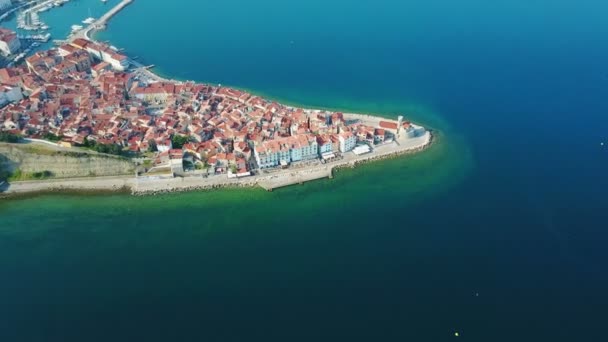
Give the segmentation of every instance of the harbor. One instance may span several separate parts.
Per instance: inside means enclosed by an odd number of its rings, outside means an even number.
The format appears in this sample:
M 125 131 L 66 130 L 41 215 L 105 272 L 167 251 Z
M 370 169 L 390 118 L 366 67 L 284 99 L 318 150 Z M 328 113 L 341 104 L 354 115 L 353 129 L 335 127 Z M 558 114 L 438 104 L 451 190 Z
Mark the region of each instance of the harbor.
M 11 66 L 22 61 L 33 53 L 42 49 L 47 49 L 53 46 L 64 44 L 78 38 L 92 35 L 93 31 L 105 28 L 108 20 L 132 1 L 70 0 L 34 0 L 36 1 L 21 2 L 13 5 L 0 15 L 0 20 L 2 27 L 14 31 L 20 43 L 21 48 L 5 56 L 4 65 Z
M 39 14 L 47 11 L 55 7 L 60 7 L 71 0 L 49 0 L 37 4 L 19 13 L 17 20 L 17 28 L 22 29 L 28 31 L 45 31 L 51 27 L 47 25 L 40 19 Z

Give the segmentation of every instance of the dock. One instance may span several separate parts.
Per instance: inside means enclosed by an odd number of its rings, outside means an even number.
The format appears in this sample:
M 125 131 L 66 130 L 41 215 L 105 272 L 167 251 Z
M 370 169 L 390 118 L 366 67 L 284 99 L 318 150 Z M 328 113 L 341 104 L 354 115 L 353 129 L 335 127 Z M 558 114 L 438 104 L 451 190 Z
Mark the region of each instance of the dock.
M 73 34 L 69 37 L 69 42 L 79 38 L 83 38 L 91 41 L 90 33 L 93 31 L 105 29 L 109 20 L 123 9 L 135 0 L 123 0 L 107 12 L 101 17 L 83 29 Z
M 283 172 L 274 176 L 269 176 L 264 179 L 258 181 L 259 186 L 268 191 L 297 184 L 301 184 L 315 180 L 328 178 L 332 178 L 332 174 L 333 167 L 325 166 L 314 168 L 315 169 L 293 170 L 288 170 L 292 172 Z
M 123 0 L 100 18 L 93 23 L 93 25 L 104 27 L 111 18 L 127 6 L 133 2 L 133 0 Z
M 49 41 L 51 37 L 51 33 L 45 33 L 47 34 L 27 35 L 18 35 L 18 38 L 21 40 L 45 43 Z

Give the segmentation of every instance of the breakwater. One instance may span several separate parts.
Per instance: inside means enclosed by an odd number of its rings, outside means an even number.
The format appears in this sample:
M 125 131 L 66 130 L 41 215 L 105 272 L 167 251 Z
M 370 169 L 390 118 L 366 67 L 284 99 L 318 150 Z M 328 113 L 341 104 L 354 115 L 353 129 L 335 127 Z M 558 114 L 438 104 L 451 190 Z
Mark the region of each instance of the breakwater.
M 82 38 L 92 40 L 92 36 L 94 35 L 95 31 L 105 29 L 109 20 L 122 10 L 127 6 L 135 0 L 123 0 L 107 12 L 101 17 L 91 24 L 83 29 L 71 35 L 67 40 L 72 41 L 78 38 Z

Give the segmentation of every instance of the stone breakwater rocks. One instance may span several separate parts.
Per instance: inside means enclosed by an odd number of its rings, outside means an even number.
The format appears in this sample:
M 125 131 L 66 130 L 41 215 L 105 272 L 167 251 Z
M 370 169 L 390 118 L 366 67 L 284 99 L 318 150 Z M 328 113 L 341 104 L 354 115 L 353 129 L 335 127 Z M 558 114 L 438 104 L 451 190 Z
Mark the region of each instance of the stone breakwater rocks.
M 338 170 L 342 168 L 354 168 L 358 165 L 380 160 L 397 158 L 397 157 L 410 154 L 414 154 L 422 151 L 430 147 L 434 140 L 432 134 L 429 134 L 429 140 L 425 145 L 410 149 L 399 150 L 382 154 L 374 155 L 370 155 L 366 158 L 362 158 L 338 165 L 333 167 L 334 170 Z
M 244 181 L 242 182 L 238 182 L 209 184 L 205 184 L 191 185 L 175 187 L 159 188 L 155 188 L 143 189 L 135 187 L 131 188 L 131 194 L 135 196 L 139 196 L 160 195 L 164 194 L 184 192 L 199 191 L 210 191 L 218 189 L 237 188 L 252 188 L 257 186 L 257 182 L 253 181 Z
M 3 195 L 13 195 L 61 191 L 74 192 L 129 192 L 136 196 L 165 194 L 173 192 L 200 191 L 208 191 L 226 188 L 246 188 L 261 187 L 269 191 L 278 188 L 324 178 L 332 178 L 334 171 L 344 168 L 353 168 L 360 164 L 382 159 L 394 158 L 406 154 L 411 154 L 424 150 L 432 144 L 433 136 L 429 131 L 422 136 L 379 147 L 372 153 L 360 156 L 351 153 L 347 154 L 340 160 L 332 163 L 318 165 L 306 168 L 279 170 L 254 176 L 236 179 L 230 179 L 225 176 L 210 176 L 206 178 L 199 176 L 180 178 L 167 178 L 103 177 L 95 177 L 74 179 L 20 182 L 12 183 Z

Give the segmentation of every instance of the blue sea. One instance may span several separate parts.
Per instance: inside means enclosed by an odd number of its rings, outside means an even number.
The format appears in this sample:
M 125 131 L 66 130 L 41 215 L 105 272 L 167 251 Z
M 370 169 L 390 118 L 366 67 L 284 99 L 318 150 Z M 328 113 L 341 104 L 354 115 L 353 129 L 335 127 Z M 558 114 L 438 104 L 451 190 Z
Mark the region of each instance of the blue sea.
M 260 190 L 230 190 L 135 198 L 125 195 L 50 195 L 0 202 L 0 341 L 557 341 L 605 341 L 605 320 L 608 307 L 608 177 L 608 2 L 597 0 L 493 0 L 405 0 L 290 0 L 170 1 L 136 0 L 97 35 L 169 77 L 238 87 L 290 104 L 389 116 L 403 115 L 434 130 L 438 141 L 426 152 L 339 172 L 333 179 L 267 192 Z M 93 17 L 119 1 L 75 0 L 43 15 L 58 37 L 93 12 Z

